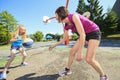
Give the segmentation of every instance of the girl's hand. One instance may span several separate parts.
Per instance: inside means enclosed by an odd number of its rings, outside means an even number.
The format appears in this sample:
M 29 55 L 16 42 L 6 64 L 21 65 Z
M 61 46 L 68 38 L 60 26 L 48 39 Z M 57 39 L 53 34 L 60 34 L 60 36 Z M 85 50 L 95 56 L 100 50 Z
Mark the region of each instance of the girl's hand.
M 18 41 L 19 40 L 15 38 L 11 38 L 13 39 L 10 39 L 10 42 Z
M 49 47 L 50 52 L 55 46 L 54 47 L 53 45 Z

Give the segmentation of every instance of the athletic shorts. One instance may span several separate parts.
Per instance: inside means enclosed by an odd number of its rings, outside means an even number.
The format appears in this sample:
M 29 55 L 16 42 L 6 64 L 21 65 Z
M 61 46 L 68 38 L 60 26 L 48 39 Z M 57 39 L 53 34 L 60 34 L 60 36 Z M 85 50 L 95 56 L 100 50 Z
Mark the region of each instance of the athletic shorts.
M 86 41 L 89 41 L 90 39 L 101 40 L 101 34 L 100 30 L 98 30 L 88 33 L 86 33 Z M 76 34 L 79 36 L 79 34 L 77 32 Z
M 20 50 L 18 49 L 22 48 L 22 46 L 11 46 L 11 50 L 15 49 L 13 50 Z
M 94 31 L 86 34 L 86 41 L 89 41 L 90 39 L 101 40 L 101 34 L 100 30 L 96 30 L 98 31 Z

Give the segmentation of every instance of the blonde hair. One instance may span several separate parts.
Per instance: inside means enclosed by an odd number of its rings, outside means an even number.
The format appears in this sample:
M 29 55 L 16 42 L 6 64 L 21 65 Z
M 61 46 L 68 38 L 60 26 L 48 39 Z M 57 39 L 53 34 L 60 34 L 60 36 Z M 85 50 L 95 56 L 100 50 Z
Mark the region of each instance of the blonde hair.
M 26 30 L 26 29 L 24 25 L 18 25 L 18 26 L 14 32 L 12 33 L 12 37 L 15 38 L 19 35 L 20 28 L 21 29 L 25 29 Z M 25 32 L 25 33 L 21 35 L 21 39 L 25 39 L 26 37 L 26 31 Z

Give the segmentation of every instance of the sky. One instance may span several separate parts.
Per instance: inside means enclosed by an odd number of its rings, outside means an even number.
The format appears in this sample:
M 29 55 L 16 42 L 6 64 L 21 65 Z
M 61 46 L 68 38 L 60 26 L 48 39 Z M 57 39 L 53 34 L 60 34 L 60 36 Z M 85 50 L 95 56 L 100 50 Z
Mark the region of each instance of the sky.
M 37 31 L 41 31 L 43 34 L 52 33 L 56 34 L 57 33 L 61 34 L 63 33 L 63 29 L 61 24 L 56 21 L 55 19 L 51 21 L 52 22 L 46 24 L 44 23 L 43 22 L 43 16 L 47 16 L 52 17 L 55 15 L 55 11 L 58 7 L 63 6 L 65 6 L 66 2 L 66 0 L 0 0 L 0 12 L 1 12 L 5 10 L 6 10 L 11 14 L 18 20 L 18 24 L 22 24 L 26 26 L 27 30 L 27 34 L 33 34 Z M 100 5 L 103 6 L 104 11 L 102 12 L 104 13 L 106 12 L 108 8 L 112 8 L 112 7 L 114 4 L 116 0 L 98 0 L 100 1 Z M 69 3 L 68 8 L 69 12 L 74 13 L 75 13 L 76 10 L 78 5 L 78 0 L 69 0 Z

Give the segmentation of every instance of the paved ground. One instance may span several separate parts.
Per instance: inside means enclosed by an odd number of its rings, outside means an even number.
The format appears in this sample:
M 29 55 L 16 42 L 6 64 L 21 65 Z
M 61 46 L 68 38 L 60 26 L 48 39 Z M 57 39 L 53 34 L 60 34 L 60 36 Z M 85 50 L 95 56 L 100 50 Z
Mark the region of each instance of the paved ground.
M 119 48 L 120 46 L 120 40 L 111 40 L 105 39 L 101 41 L 100 46 L 101 47 L 114 48 Z M 31 49 L 40 48 L 47 47 L 52 44 L 54 44 L 55 41 L 51 42 L 50 43 L 48 42 L 36 42 Z M 6 47 L 8 48 L 4 47 L 7 48 L 2 50 L 0 47 L 0 58 L 3 58 L 9 56 L 10 52 L 10 46 Z M 72 45 L 73 45 L 75 41 L 71 41 L 69 46 L 67 46 L 65 47 L 72 47 Z M 60 47 L 64 47 L 66 46 L 64 44 L 59 45 L 61 46 L 57 46 Z M 26 49 L 27 52 L 29 49 Z
M 48 51 L 48 48 L 43 46 L 41 47 L 32 49 L 27 51 L 28 55 L 27 62 L 30 64 L 27 66 L 19 66 L 18 67 L 19 63 L 12 65 L 11 66 L 10 73 L 8 75 L 8 79 L 6 80 L 99 80 L 99 76 L 95 70 L 89 65 L 86 63 L 85 58 L 84 60 L 86 48 L 84 48 L 83 59 L 81 62 L 74 61 L 72 68 L 73 74 L 67 76 L 59 77 L 57 74 L 59 70 L 60 70 L 67 65 L 68 55 L 69 51 L 71 46 L 65 47 L 62 45 L 56 48 L 52 51 Z M 105 71 L 108 75 L 110 79 L 108 80 L 119 80 L 120 78 L 119 73 L 120 75 L 120 48 L 119 46 L 115 47 L 109 46 L 110 47 L 101 46 L 97 51 L 96 59 L 99 61 Z M 49 45 L 48 43 L 46 46 Z M 0 70 L 2 70 L 1 68 Z

